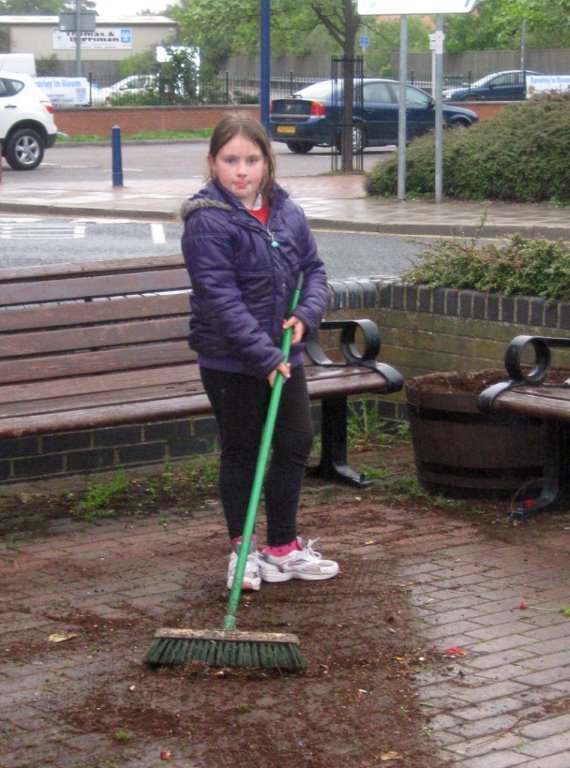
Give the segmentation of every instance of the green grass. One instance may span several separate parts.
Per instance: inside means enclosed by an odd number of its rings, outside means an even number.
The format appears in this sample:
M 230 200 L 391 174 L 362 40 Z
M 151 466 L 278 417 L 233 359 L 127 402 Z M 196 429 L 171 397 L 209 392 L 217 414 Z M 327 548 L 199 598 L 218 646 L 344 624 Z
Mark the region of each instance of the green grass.
M 213 129 L 202 129 L 195 131 L 141 131 L 134 134 L 121 134 L 121 141 L 172 141 L 198 139 L 209 139 Z M 104 141 L 111 141 L 111 132 L 107 135 L 84 135 L 66 134 L 58 136 L 58 144 L 75 143 L 90 143 Z

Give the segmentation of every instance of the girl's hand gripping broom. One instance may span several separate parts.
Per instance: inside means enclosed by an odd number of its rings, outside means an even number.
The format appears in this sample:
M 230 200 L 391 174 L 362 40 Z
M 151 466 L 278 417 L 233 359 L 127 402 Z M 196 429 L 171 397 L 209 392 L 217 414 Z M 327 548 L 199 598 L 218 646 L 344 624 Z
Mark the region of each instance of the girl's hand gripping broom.
M 223 667 L 274 668 L 291 671 L 301 670 L 305 666 L 299 651 L 299 638 L 293 634 L 246 632 L 236 630 L 236 617 L 242 589 L 242 583 L 254 528 L 282 390 L 285 380 L 279 372 L 275 379 L 261 440 L 257 463 L 235 572 L 222 629 L 217 631 L 167 628 L 157 629 L 144 663 L 155 666 L 168 666 L 201 662 L 210 666 Z M 289 309 L 289 317 L 293 314 L 299 300 L 304 275 L 300 273 L 298 281 Z M 288 362 L 293 329 L 289 328 L 284 333 L 281 349 Z

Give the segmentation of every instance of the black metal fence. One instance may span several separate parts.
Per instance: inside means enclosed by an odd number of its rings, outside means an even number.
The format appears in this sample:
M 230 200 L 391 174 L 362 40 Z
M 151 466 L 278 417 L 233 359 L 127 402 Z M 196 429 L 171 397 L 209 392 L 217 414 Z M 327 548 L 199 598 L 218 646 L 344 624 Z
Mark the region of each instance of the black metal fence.
M 89 81 L 85 102 L 75 106 L 145 106 L 175 104 L 197 105 L 202 104 L 234 105 L 259 103 L 261 87 L 259 76 L 246 75 L 236 76 L 225 72 L 206 82 L 199 82 L 188 85 L 183 83 L 179 85 L 161 79 L 160 75 L 150 74 L 128 78 L 118 82 L 110 83 L 100 80 L 96 83 L 90 75 L 85 79 Z M 324 78 L 319 76 L 298 76 L 291 72 L 286 76 L 270 77 L 270 95 L 272 99 L 289 97 L 305 87 Z M 444 76 L 443 88 L 468 86 L 481 76 L 477 73 L 469 72 L 465 74 Z M 408 77 L 408 82 L 431 93 L 432 89 L 431 73 L 422 73 L 411 70 Z M 145 77 L 145 82 L 141 84 L 140 79 Z

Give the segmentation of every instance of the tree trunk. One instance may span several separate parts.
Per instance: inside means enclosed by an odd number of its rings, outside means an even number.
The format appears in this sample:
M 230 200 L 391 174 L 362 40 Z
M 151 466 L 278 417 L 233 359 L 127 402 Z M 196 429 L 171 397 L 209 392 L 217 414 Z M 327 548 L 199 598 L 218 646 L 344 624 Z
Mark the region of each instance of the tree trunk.
M 341 136 L 341 146 L 342 150 L 341 163 L 342 172 L 353 172 L 352 131 L 354 91 L 354 67 L 355 43 L 360 20 L 357 10 L 355 0 L 343 0 L 343 6 L 345 26 L 343 45 L 344 71 L 344 93 L 343 124 Z

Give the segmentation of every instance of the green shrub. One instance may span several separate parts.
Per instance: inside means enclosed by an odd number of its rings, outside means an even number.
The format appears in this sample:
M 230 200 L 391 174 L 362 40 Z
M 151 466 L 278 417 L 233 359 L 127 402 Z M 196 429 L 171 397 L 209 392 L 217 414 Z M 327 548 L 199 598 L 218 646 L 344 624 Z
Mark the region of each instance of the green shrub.
M 402 275 L 400 280 L 405 284 L 424 284 L 430 287 L 442 287 L 538 297 L 551 300 L 570 301 L 570 248 L 562 241 L 554 242 L 542 239 L 529 239 L 514 234 L 505 245 L 492 243 L 480 248 L 460 240 L 443 240 L 432 244 L 421 254 L 419 263 Z
M 558 94 L 537 95 L 527 101 L 507 106 L 494 117 L 479 123 L 466 130 L 449 130 L 444 133 L 443 150 L 443 194 L 449 198 L 480 200 L 494 199 L 523 202 L 539 202 L 570 203 L 570 93 Z M 434 132 L 411 142 L 407 154 L 406 190 L 411 196 L 433 196 L 435 179 Z M 397 193 L 397 157 L 376 166 L 367 178 L 367 190 L 370 195 L 392 196 Z

